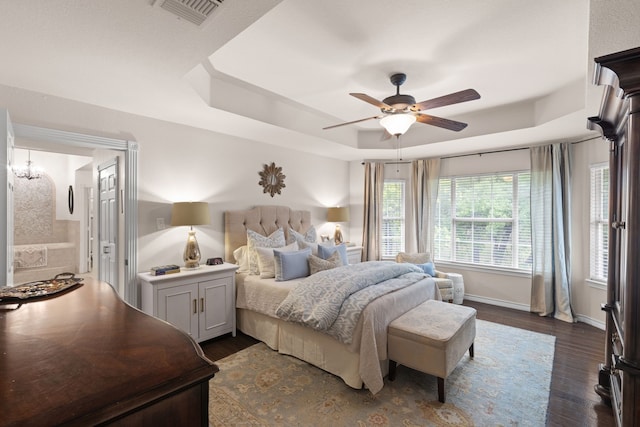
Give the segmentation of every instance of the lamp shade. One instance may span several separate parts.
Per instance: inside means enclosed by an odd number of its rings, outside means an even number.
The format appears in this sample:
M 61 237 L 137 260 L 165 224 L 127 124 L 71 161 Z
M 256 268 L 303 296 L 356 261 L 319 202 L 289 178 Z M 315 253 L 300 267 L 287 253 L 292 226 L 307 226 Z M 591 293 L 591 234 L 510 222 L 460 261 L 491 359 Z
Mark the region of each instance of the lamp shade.
M 380 124 L 386 129 L 389 134 L 394 135 L 401 135 L 405 133 L 416 120 L 415 115 L 406 113 L 399 113 L 397 114 L 392 114 L 385 117 L 380 120 Z
M 327 222 L 348 222 L 350 218 L 349 217 L 349 209 L 346 207 L 329 207 L 327 214 Z
M 203 225 L 210 224 L 209 204 L 205 202 L 178 202 L 173 204 L 172 211 L 171 226 L 184 226 Z

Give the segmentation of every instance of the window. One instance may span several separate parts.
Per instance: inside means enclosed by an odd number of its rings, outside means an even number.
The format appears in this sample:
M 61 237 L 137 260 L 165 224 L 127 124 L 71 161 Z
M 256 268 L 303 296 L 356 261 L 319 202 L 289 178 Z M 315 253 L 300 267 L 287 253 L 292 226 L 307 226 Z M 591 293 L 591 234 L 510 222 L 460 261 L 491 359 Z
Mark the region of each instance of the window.
M 382 258 L 394 258 L 398 252 L 404 251 L 405 243 L 405 180 L 384 180 L 383 195 L 381 245 L 381 254 Z
M 590 278 L 594 280 L 603 281 L 607 281 L 608 263 L 608 235 L 609 229 L 608 206 L 609 184 L 609 169 L 607 165 L 595 165 L 591 167 L 590 228 Z
M 528 270 L 532 267 L 530 212 L 530 172 L 522 172 L 440 178 L 436 215 L 435 245 L 434 256 L 439 260 Z

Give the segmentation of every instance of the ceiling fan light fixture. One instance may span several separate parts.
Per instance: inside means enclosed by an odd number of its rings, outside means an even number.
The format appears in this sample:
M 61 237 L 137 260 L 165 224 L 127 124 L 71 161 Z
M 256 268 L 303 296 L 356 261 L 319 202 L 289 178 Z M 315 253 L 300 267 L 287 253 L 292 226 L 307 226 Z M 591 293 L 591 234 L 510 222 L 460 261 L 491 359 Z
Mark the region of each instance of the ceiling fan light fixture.
M 415 115 L 407 113 L 400 113 L 398 114 L 392 114 L 388 115 L 380 120 L 380 124 L 385 128 L 388 133 L 395 136 L 404 134 L 410 128 L 412 124 L 416 122 L 416 118 Z

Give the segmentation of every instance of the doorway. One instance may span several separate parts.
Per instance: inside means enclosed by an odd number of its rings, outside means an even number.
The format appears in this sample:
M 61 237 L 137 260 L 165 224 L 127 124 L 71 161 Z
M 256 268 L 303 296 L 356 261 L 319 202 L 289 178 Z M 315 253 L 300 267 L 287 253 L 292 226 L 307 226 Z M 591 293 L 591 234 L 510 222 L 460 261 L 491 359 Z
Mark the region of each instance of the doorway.
M 136 283 L 137 263 L 137 142 L 108 138 L 19 124 L 12 124 L 13 134 L 16 139 L 28 140 L 30 144 L 39 145 L 45 150 L 72 150 L 76 149 L 113 150 L 121 153 L 124 159 L 124 166 L 122 176 L 121 197 L 123 217 L 123 237 L 119 246 L 122 250 L 121 262 L 118 266 L 118 274 L 123 280 L 119 283 L 117 291 L 125 300 L 134 307 L 138 306 L 138 291 Z M 6 239 L 8 234 L 5 227 L 0 233 Z M 1 187 L 7 188 L 7 183 L 0 183 Z M 0 180 L 7 180 L 6 175 Z

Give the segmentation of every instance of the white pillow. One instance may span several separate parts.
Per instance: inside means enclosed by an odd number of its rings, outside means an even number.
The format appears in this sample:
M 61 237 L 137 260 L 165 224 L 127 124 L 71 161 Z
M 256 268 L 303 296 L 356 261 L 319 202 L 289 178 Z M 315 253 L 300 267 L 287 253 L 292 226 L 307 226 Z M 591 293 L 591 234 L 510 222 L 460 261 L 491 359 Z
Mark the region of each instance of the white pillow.
M 233 251 L 233 255 L 237 265 L 239 265 L 238 273 L 249 273 L 249 264 L 248 249 L 246 245 L 243 245 Z
M 251 230 L 247 230 L 247 243 L 249 254 L 249 272 L 256 275 L 260 274 L 256 249 L 258 247 L 266 247 L 275 248 L 282 247 L 286 245 L 283 228 L 280 228 L 267 237 Z
M 256 250 L 257 254 L 260 273 L 260 278 L 274 278 L 276 273 L 275 271 L 274 256 L 274 248 L 269 248 L 257 247 Z M 295 251 L 299 250 L 297 242 L 291 244 L 283 247 L 277 248 L 280 252 L 288 252 Z

